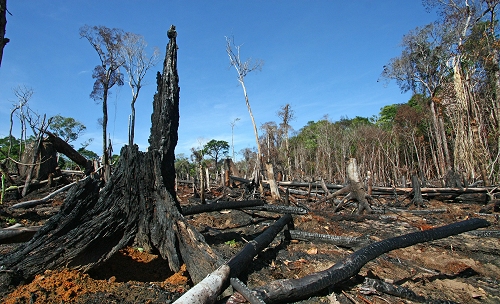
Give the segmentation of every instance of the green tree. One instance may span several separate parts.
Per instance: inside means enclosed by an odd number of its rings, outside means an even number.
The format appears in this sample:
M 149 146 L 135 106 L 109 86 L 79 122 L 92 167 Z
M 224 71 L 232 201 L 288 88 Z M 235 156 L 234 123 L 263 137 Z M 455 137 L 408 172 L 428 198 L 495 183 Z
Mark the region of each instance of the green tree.
M 399 107 L 400 107 L 400 104 L 393 104 L 391 105 L 387 105 L 381 108 L 380 111 L 376 124 L 387 130 L 391 129 L 397 112 Z
M 213 139 L 206 143 L 203 147 L 203 154 L 206 155 L 210 156 L 214 161 L 214 165 L 216 174 L 218 174 L 218 161 L 222 154 L 223 155 L 227 155 L 229 152 L 229 146 L 228 142 L 221 140 L 217 140 Z
M 12 136 L 7 136 L 5 137 L 0 139 L 0 160 L 3 160 L 9 157 L 10 157 L 15 160 L 20 159 L 21 149 L 20 141 L 14 137 Z
M 66 142 L 72 142 L 76 140 L 86 129 L 85 125 L 71 117 L 64 117 L 60 115 L 56 115 L 50 119 L 49 129 L 58 136 Z
M 90 160 L 94 159 L 98 159 L 99 157 L 99 155 L 93 151 L 87 149 L 83 147 L 82 147 L 78 149 L 78 152 L 85 157 Z
M 190 175 L 191 176 L 195 174 L 195 165 L 189 162 L 189 158 L 184 154 L 182 153 L 177 155 L 176 156 L 175 162 L 174 164 L 177 177 L 181 179 L 188 179 Z

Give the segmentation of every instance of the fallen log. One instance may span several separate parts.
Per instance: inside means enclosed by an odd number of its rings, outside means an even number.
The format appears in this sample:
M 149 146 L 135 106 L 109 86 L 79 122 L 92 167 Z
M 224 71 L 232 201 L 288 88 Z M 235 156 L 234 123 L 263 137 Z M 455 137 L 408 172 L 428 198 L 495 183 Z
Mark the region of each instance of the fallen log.
M 389 294 L 395 296 L 407 299 L 413 301 L 421 303 L 426 301 L 425 297 L 417 295 L 416 293 L 409 289 L 404 287 L 392 284 L 387 283 L 383 281 L 369 278 L 365 278 L 361 291 L 364 293 L 377 291 Z
M 225 264 L 212 273 L 181 296 L 174 304 L 191 304 L 214 303 L 218 295 L 229 286 L 229 279 L 232 277 L 238 277 L 239 274 L 246 269 L 248 265 L 258 253 L 268 246 L 282 229 L 286 225 L 292 220 L 291 214 L 286 214 L 253 240 L 247 243 L 242 250 Z
M 468 234 L 479 237 L 483 237 L 498 238 L 500 239 L 500 231 L 498 230 L 480 230 L 476 231 L 471 231 L 466 234 Z
M 181 212 L 184 216 L 206 212 L 218 211 L 226 209 L 237 209 L 241 208 L 257 206 L 261 206 L 265 204 L 265 202 L 261 200 L 248 200 L 246 201 L 233 201 L 219 202 L 211 204 L 205 204 L 188 206 L 182 207 Z
M 76 182 L 73 182 L 73 183 L 66 185 L 59 189 L 44 197 L 40 199 L 33 200 L 17 203 L 11 206 L 10 208 L 14 209 L 27 208 L 35 206 L 49 202 L 52 198 L 60 193 L 61 193 L 68 190 L 76 184 Z
M 231 278 L 230 281 L 232 287 L 238 292 L 251 304 L 265 304 L 265 302 L 261 299 L 254 293 L 242 282 L 237 278 Z
M 361 244 L 367 244 L 369 240 L 354 237 L 350 237 L 331 235 L 307 232 L 303 231 L 295 230 L 289 230 L 291 240 L 292 239 L 306 241 L 317 241 L 321 242 L 349 248 L 357 247 Z
M 274 281 L 266 285 L 253 289 L 267 303 L 295 301 L 309 297 L 320 291 L 325 289 L 353 276 L 368 262 L 389 251 L 414 245 L 419 243 L 431 241 L 444 238 L 480 228 L 490 226 L 489 222 L 483 219 L 475 218 L 455 223 L 440 227 L 395 237 L 371 244 L 357 251 L 338 262 L 333 266 L 323 271 L 317 272 L 298 279 L 287 279 Z
M 278 182 L 279 186 L 290 187 L 303 187 L 307 188 L 310 186 L 318 188 L 321 188 L 321 182 L 312 182 L 314 183 L 306 182 L 305 182 L 285 181 L 287 182 Z M 345 187 L 345 185 L 340 185 L 330 184 L 326 183 L 325 186 L 326 184 L 327 189 L 333 190 L 337 190 L 341 189 Z
M 303 215 L 308 213 L 308 211 L 304 208 L 292 206 L 272 205 L 268 204 L 264 204 L 264 205 L 252 207 L 247 207 L 242 209 L 251 210 L 256 210 L 272 212 L 286 214 L 299 214 Z
M 16 243 L 25 242 L 32 238 L 33 235 L 39 230 L 41 226 L 24 227 L 20 224 L 16 224 L 6 228 L 0 229 L 0 244 Z

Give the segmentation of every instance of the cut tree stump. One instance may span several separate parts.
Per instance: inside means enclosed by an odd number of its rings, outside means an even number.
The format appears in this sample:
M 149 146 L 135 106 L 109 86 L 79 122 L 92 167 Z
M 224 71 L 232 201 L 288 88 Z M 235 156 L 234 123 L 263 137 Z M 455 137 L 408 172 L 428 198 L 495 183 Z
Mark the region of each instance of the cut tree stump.
M 175 35 L 171 35 L 168 45 L 162 74 L 157 74 L 157 92 L 154 97 L 151 131 L 148 152 L 139 152 L 137 145 L 123 147 L 114 173 L 106 184 L 96 175 L 91 175 L 71 188 L 59 213 L 49 219 L 30 241 L 22 245 L 11 254 L 0 257 L 0 288 L 5 288 L 7 284 L 30 279 L 48 269 L 57 269 L 65 267 L 87 271 L 104 262 L 119 250 L 130 245 L 141 247 L 147 251 L 156 252 L 164 259 L 168 260 L 170 270 L 177 271 L 184 262 L 191 278 L 196 283 L 223 264 L 222 260 L 208 245 L 201 234 L 188 224 L 180 212 L 180 207 L 175 194 L 174 150 L 177 142 L 177 132 L 179 121 L 179 92 L 177 70 L 177 48 Z

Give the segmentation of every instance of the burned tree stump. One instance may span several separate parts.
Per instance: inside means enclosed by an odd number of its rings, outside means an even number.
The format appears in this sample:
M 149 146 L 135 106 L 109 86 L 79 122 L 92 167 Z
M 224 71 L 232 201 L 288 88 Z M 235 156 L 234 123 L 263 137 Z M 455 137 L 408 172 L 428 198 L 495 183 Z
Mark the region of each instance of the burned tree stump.
M 334 209 L 334 213 L 349 200 L 355 200 L 357 203 L 357 213 L 362 215 L 365 210 L 368 213 L 372 213 L 372 210 L 368 202 L 367 198 L 371 198 L 366 193 L 360 180 L 358 170 L 357 163 L 355 158 L 350 158 L 347 163 L 347 172 L 349 180 L 349 185 L 333 194 L 342 193 L 349 191 L 349 194 L 344 198 L 342 202 L 337 205 Z M 332 196 L 330 194 L 330 199 Z
M 413 204 L 418 207 L 425 207 L 425 201 L 423 198 L 420 183 L 418 178 L 417 175 L 413 174 L 412 177 L 412 187 L 413 197 L 409 205 Z
M 184 262 L 193 282 L 198 282 L 215 269 L 223 262 L 204 240 L 203 236 L 187 223 L 180 212 L 180 207 L 175 194 L 174 148 L 177 142 L 177 132 L 179 120 L 179 92 L 177 70 L 177 48 L 175 34 L 169 41 L 162 75 L 158 72 L 157 81 L 157 92 L 154 97 L 151 132 L 149 140 L 150 146 L 147 152 L 140 152 L 137 146 L 125 146 L 121 150 L 119 163 L 109 181 L 104 185 L 99 176 L 90 176 L 76 184 L 70 191 L 59 213 L 50 219 L 29 242 L 24 244 L 11 254 L 0 258 L 0 280 L 3 287 L 8 283 L 30 279 L 47 269 L 56 269 L 66 267 L 87 271 L 102 263 L 123 247 L 132 245 L 156 252 L 168 261 L 170 270 L 177 271 Z

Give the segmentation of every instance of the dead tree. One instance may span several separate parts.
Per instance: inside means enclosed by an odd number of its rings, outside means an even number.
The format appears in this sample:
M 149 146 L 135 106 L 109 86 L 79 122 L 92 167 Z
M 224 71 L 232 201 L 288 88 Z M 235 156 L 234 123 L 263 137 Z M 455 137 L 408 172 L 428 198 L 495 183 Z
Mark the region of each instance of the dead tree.
M 0 67 L 2 62 L 3 52 L 4 48 L 10 40 L 9 39 L 5 37 L 6 27 L 7 22 L 6 15 L 7 11 L 8 13 L 6 2 L 8 1 L 4 0 L 1 0 L 0 3 Z
M 175 35 L 172 35 L 168 44 L 163 73 L 157 75 L 157 92 L 154 97 L 151 132 L 149 140 L 150 145 L 147 152 L 139 152 L 137 145 L 122 147 L 117 167 L 110 179 L 104 186 L 101 178 L 92 175 L 76 184 L 70 191 L 59 213 L 50 219 L 31 240 L 9 255 L 0 257 L 0 287 L 18 281 L 28 280 L 48 269 L 56 269 L 67 267 L 87 271 L 102 263 L 123 247 L 130 245 L 141 247 L 148 251 L 156 251 L 163 259 L 167 259 L 171 271 L 178 271 L 184 262 L 193 282 L 198 282 L 224 262 L 205 242 L 203 236 L 190 226 L 181 214 L 179 203 L 176 199 L 175 188 L 174 149 L 176 145 L 179 120 L 179 93 L 177 67 L 177 48 Z
M 425 200 L 423 199 L 422 194 L 420 183 L 418 179 L 417 175 L 413 174 L 412 177 L 413 198 L 410 202 L 410 205 L 413 204 L 418 207 L 425 207 L 425 203 L 424 205 Z
M 334 208 L 334 213 L 347 202 L 350 200 L 355 200 L 357 203 L 357 213 L 361 214 L 365 211 L 368 213 L 372 213 L 372 210 L 368 202 L 369 195 L 367 195 L 360 180 L 358 170 L 357 163 L 355 158 L 349 158 L 347 165 L 347 172 L 349 180 L 349 184 L 345 187 L 323 198 L 320 202 L 326 201 L 343 194 L 348 193 L 342 201 Z

